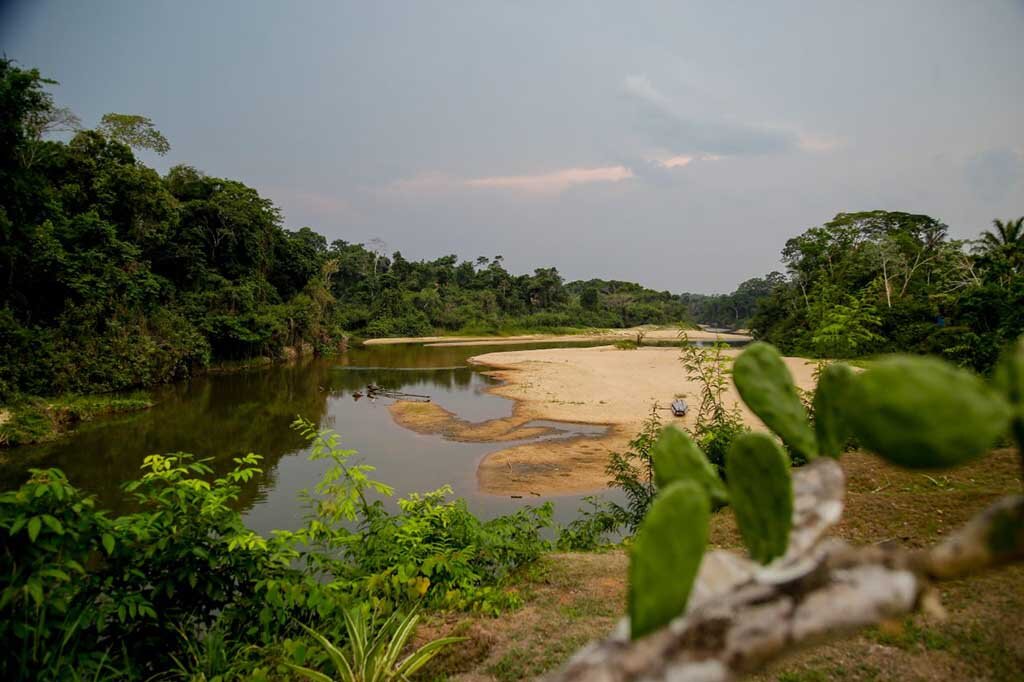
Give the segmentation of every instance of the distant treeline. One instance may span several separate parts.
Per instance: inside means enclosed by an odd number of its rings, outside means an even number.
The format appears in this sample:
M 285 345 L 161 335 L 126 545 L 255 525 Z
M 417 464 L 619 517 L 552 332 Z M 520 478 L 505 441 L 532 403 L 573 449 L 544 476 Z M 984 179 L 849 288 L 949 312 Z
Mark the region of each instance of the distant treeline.
M 626 282 L 596 280 L 566 284 L 555 268 L 541 268 L 526 276 L 508 273 L 500 256 L 460 262 L 454 254 L 430 261 L 408 261 L 398 251 L 388 256 L 382 244 L 331 243 L 308 226 L 293 232 L 283 227 L 281 214 L 272 202 L 240 182 L 208 176 L 189 166 L 175 166 L 164 176 L 136 160 L 132 149 L 166 153 L 170 145 L 146 117 L 108 113 L 95 129 L 84 129 L 73 113 L 55 105 L 41 74 L 0 59 L 0 403 L 24 394 L 105 391 L 155 384 L 186 377 L 213 362 L 280 355 L 285 348 L 308 346 L 320 353 L 336 349 L 345 332 L 371 336 L 428 334 L 435 332 L 504 332 L 682 322 L 688 309 L 677 297 Z M 68 143 L 48 138 L 55 132 L 71 133 Z
M 815 357 L 853 357 L 898 351 L 936 354 L 985 372 L 993 365 L 1000 349 L 1024 332 L 1024 219 L 993 222 L 993 227 L 971 241 L 949 239 L 946 225 L 932 217 L 898 212 L 874 211 L 838 214 L 833 220 L 787 241 L 781 255 L 787 274 L 774 273 L 742 283 L 734 293 L 720 296 L 682 295 L 696 321 L 724 326 L 749 326 L 757 337 L 773 343 L 786 353 Z

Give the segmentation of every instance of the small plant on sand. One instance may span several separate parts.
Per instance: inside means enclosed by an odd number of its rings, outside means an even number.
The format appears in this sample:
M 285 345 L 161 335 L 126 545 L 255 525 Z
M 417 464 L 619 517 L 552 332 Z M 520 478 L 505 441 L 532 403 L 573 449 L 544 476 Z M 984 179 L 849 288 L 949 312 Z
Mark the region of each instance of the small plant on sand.
M 623 491 L 626 504 L 604 501 L 591 497 L 586 498 L 590 508 L 580 508 L 579 517 L 561 530 L 558 543 L 559 547 L 566 550 L 591 550 L 601 545 L 606 537 L 624 528 L 632 533 L 639 527 L 657 491 L 654 476 L 652 450 L 661 430 L 661 421 L 658 404 L 654 403 L 640 431 L 629 443 L 625 452 L 611 452 L 605 471 L 610 478 L 608 487 Z
M 726 405 L 723 396 L 729 385 L 729 359 L 723 352 L 729 348 L 725 343 L 716 343 L 709 347 L 700 347 L 692 344 L 683 332 L 681 361 L 686 371 L 688 380 L 700 386 L 700 401 L 693 426 L 687 429 L 711 463 L 716 466 L 720 475 L 724 476 L 725 455 L 734 439 L 750 430 L 744 424 L 738 406 L 734 404 L 731 408 Z

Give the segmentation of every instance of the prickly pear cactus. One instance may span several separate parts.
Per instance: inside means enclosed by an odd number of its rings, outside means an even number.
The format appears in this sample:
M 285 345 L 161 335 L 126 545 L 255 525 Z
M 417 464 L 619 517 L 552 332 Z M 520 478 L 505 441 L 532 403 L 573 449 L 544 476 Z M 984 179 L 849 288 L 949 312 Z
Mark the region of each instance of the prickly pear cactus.
M 726 468 L 731 503 L 744 543 L 753 559 L 762 563 L 767 563 L 785 553 L 792 524 L 793 508 L 793 490 L 788 456 L 774 440 L 764 433 L 750 433 L 739 437 L 734 441 L 726 455 Z
M 913 469 L 951 467 L 983 453 L 1008 429 L 1011 411 L 1005 399 L 976 375 L 935 358 L 908 356 L 894 356 L 882 360 L 854 378 L 846 395 L 842 412 L 853 433 L 864 447 L 899 465 Z
M 1012 424 L 1013 433 L 1020 449 L 1024 452 L 1024 337 L 1022 337 L 1005 352 L 998 365 L 995 374 L 995 383 L 1009 401 L 1013 411 Z
M 807 459 L 812 459 L 818 454 L 814 433 L 811 429 L 807 415 L 788 369 L 776 349 L 767 343 L 757 342 L 747 347 L 737 358 L 733 367 L 733 377 L 738 390 L 745 403 L 770 429 L 780 436 L 787 445 Z
M 699 568 L 707 544 L 710 515 L 710 500 L 703 487 L 695 481 L 675 481 L 660 491 L 638 531 L 632 547 L 629 571 L 629 608 L 631 635 L 634 639 L 659 629 L 684 610 Z
M 815 429 L 820 454 L 835 458 L 839 457 L 850 434 L 850 430 L 841 413 L 845 395 L 854 377 L 851 367 L 841 363 L 834 363 L 825 368 L 820 375 L 814 397 Z
M 718 507 L 728 503 L 728 493 L 714 466 L 710 463 L 705 455 L 689 436 L 674 426 L 668 426 L 663 429 L 652 450 L 656 486 L 660 488 L 666 487 L 674 481 L 691 480 L 701 485 L 709 495 L 714 506 Z

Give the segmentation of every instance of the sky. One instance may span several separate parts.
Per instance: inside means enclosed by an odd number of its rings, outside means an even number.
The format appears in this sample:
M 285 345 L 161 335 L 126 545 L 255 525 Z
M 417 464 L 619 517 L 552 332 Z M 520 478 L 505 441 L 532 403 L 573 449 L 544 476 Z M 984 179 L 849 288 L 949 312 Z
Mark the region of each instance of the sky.
M 742 280 L 776 269 L 786 240 L 845 211 L 884 209 L 929 214 L 947 223 L 954 238 L 973 238 L 996 218 L 1024 216 L 1024 0 L 816 2 L 360 2 L 0 0 L 0 52 L 60 82 L 52 93 L 91 127 L 108 111 L 149 116 L 173 145 L 167 156 L 139 155 L 162 173 L 178 163 L 252 185 L 282 208 L 287 228 L 310 226 L 330 238 L 365 243 L 377 238 L 409 259 L 504 255 L 506 267 L 517 274 L 553 264 L 568 279 L 624 279 L 675 292 L 729 292 Z

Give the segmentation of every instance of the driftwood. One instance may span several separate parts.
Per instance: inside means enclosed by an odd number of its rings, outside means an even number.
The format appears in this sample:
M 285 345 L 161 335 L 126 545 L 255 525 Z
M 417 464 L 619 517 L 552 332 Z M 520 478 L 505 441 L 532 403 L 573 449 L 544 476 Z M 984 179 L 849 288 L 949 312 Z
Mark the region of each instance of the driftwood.
M 845 478 L 836 461 L 822 458 L 794 473 L 794 526 L 786 555 L 764 567 L 729 551 L 714 551 L 705 556 L 686 612 L 659 631 L 636 641 L 630 641 L 628 619 L 623 619 L 610 636 L 579 651 L 564 668 L 547 679 L 570 681 L 670 680 L 674 682 L 716 682 L 730 680 L 755 670 L 799 648 L 918 610 L 942 613 L 934 582 L 956 578 L 1024 558 L 1024 496 L 1002 498 L 936 547 L 913 551 L 888 544 L 856 547 L 824 535 L 842 516 Z

